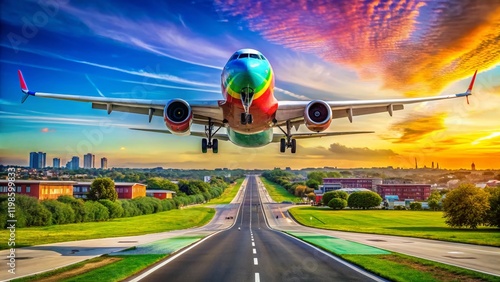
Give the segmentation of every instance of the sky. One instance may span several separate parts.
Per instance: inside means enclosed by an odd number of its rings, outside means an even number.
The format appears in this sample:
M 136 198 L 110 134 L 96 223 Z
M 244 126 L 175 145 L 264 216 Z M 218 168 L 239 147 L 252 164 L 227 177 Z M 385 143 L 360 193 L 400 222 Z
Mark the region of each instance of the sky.
M 31 1 L 4 0 L 1 4 L 0 83 L 0 164 L 29 165 L 29 151 L 47 152 L 47 165 L 52 165 L 52 158 L 59 157 L 63 165 L 72 157 L 92 153 L 99 159 L 106 156 L 111 167 L 220 168 L 335 167 L 344 168 L 389 166 L 407 168 L 435 164 L 448 169 L 469 168 L 474 161 L 477 169 L 500 169 L 500 0 L 480 1 L 451 0 L 433 1 L 405 0 L 324 1 L 286 0 L 246 1 L 242 0 L 184 1 L 75 1 L 67 0 Z M 371 130 L 373 134 L 330 137 L 298 141 L 297 154 L 279 153 L 279 144 L 275 143 L 259 148 L 240 148 L 229 142 L 219 142 L 219 154 L 201 154 L 201 140 L 197 138 L 133 131 L 129 127 L 166 128 L 161 117 L 154 117 L 150 125 L 147 116 L 91 109 L 91 104 L 31 97 L 22 105 L 17 70 L 21 69 L 30 89 L 35 91 L 95 96 L 159 99 L 221 99 L 220 78 L 221 69 L 233 53 L 242 47 L 260 50 L 271 62 L 276 78 L 275 96 L 279 100 L 302 100 L 319 99 L 328 101 L 420 97 L 461 93 L 465 91 L 475 70 L 478 74 L 469 105 L 464 98 L 410 105 L 390 116 L 386 113 L 355 117 L 351 124 L 348 119 L 334 119 L 328 131 Z M 203 131 L 202 127 L 194 125 L 191 131 Z M 304 125 L 298 131 L 307 132 Z

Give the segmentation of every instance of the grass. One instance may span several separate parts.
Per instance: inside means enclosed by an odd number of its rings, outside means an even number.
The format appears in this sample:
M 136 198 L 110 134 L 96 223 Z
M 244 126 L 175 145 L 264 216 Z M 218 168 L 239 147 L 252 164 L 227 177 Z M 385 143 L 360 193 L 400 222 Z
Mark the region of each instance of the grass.
M 269 194 L 274 201 L 279 203 L 283 201 L 288 201 L 295 202 L 300 201 L 300 198 L 295 196 L 295 195 L 289 193 L 286 189 L 279 185 L 268 180 L 263 177 L 260 178 Z
M 84 261 L 73 265 L 40 274 L 35 275 L 13 280 L 15 282 L 40 281 L 120 281 L 137 273 L 152 264 L 166 257 L 166 255 L 128 255 L 126 256 L 115 256 L 111 257 L 107 256 L 103 256 Z M 104 264 L 100 262 L 104 262 L 109 259 L 109 262 Z
M 235 184 L 231 184 L 228 188 L 225 189 L 221 196 L 218 197 L 209 201 L 208 205 L 219 204 L 228 204 L 233 200 L 237 193 L 244 179 L 245 178 L 242 178 L 237 180 Z
M 442 212 L 422 211 L 367 210 L 347 210 L 335 211 L 328 209 L 313 207 L 296 207 L 289 210 L 290 214 L 301 224 L 312 227 L 333 230 L 403 236 L 466 243 L 482 245 L 496 246 L 500 246 L 500 230 L 496 228 L 481 227 L 476 229 L 460 229 L 448 227 L 445 223 L 442 217 Z
M 16 230 L 16 247 L 22 247 L 75 240 L 80 240 L 112 237 L 131 236 L 169 231 L 201 226 L 205 225 L 211 220 L 215 213 L 215 209 L 204 207 L 192 207 L 179 210 L 176 209 L 155 214 L 138 216 L 134 217 L 114 219 L 110 221 L 102 222 L 94 222 L 47 226 L 43 227 L 35 227 L 21 228 Z M 8 238 L 10 230 L 0 230 L 0 238 Z M 8 249 L 7 241 L 0 242 L 0 249 Z

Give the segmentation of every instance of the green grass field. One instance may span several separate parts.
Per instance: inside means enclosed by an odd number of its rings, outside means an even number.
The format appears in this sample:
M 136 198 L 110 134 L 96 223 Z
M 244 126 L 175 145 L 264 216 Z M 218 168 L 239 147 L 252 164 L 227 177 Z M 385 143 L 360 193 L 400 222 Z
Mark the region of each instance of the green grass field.
M 290 201 L 295 202 L 300 201 L 300 198 L 295 196 L 295 195 L 290 194 L 286 189 L 277 184 L 270 181 L 269 181 L 263 177 L 260 177 L 260 178 L 269 194 L 274 201 L 279 203 L 283 201 Z
M 244 179 L 243 178 L 236 180 L 236 183 L 225 189 L 223 193 L 220 197 L 210 200 L 208 204 L 210 205 L 217 204 L 229 204 L 233 199 L 236 195 Z
M 370 233 L 413 237 L 474 244 L 496 246 L 500 246 L 500 229 L 483 227 L 474 230 L 468 229 L 460 229 L 448 227 L 445 223 L 442 217 L 443 212 L 421 211 L 368 210 L 347 210 L 335 211 L 330 209 L 311 207 L 297 207 L 289 210 L 290 214 L 300 223 L 307 226 L 326 229 L 354 232 Z
M 176 209 L 155 214 L 116 219 L 104 222 L 94 222 L 47 226 L 45 227 L 37 227 L 21 228 L 16 230 L 16 248 L 22 247 L 75 240 L 80 240 L 100 238 L 140 235 L 175 230 L 183 229 L 205 225 L 211 220 L 215 213 L 215 209 L 204 207 L 191 207 L 178 210 Z M 0 237 L 5 238 L 9 237 L 9 230 L 0 230 Z M 7 249 L 7 239 L 0 243 L 0 249 Z

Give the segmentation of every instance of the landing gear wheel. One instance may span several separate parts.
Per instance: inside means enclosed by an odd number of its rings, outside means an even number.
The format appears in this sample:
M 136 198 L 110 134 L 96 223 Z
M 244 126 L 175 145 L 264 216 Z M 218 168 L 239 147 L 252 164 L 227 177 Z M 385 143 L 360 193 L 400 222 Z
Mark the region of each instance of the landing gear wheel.
M 248 124 L 252 124 L 253 122 L 253 118 L 251 114 L 248 114 L 246 118 L 247 125 Z
M 206 138 L 203 138 L 202 141 L 202 153 L 207 153 L 208 146 L 208 142 Z
M 286 141 L 283 137 L 280 141 L 280 152 L 283 153 L 285 152 L 286 148 Z
M 297 140 L 293 139 L 291 141 L 291 153 L 294 154 L 296 153 L 296 141 Z
M 213 142 L 212 145 L 212 149 L 213 153 L 218 153 L 218 139 L 213 139 L 212 142 Z
M 241 113 L 240 122 L 242 125 L 246 125 L 247 123 L 247 114 L 245 113 Z

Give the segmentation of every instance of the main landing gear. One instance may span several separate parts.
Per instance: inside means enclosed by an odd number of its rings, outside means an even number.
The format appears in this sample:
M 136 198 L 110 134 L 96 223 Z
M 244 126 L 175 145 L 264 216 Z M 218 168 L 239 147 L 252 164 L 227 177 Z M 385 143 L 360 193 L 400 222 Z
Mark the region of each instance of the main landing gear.
M 218 139 L 212 137 L 218 132 L 218 130 L 223 126 L 220 126 L 217 130 L 213 131 L 214 125 L 214 124 L 209 117 L 208 121 L 208 125 L 205 125 L 205 133 L 207 137 L 202 139 L 202 153 L 207 153 L 208 149 L 212 149 L 213 154 L 214 153 L 218 153 Z
M 292 154 L 296 153 L 296 140 L 292 138 L 291 130 L 292 126 L 290 121 L 288 120 L 286 123 L 286 133 L 280 126 L 276 126 L 285 134 L 286 139 L 282 138 L 280 141 L 280 152 L 283 153 L 285 152 L 287 148 L 290 148 Z M 276 120 L 275 123 L 277 122 Z

